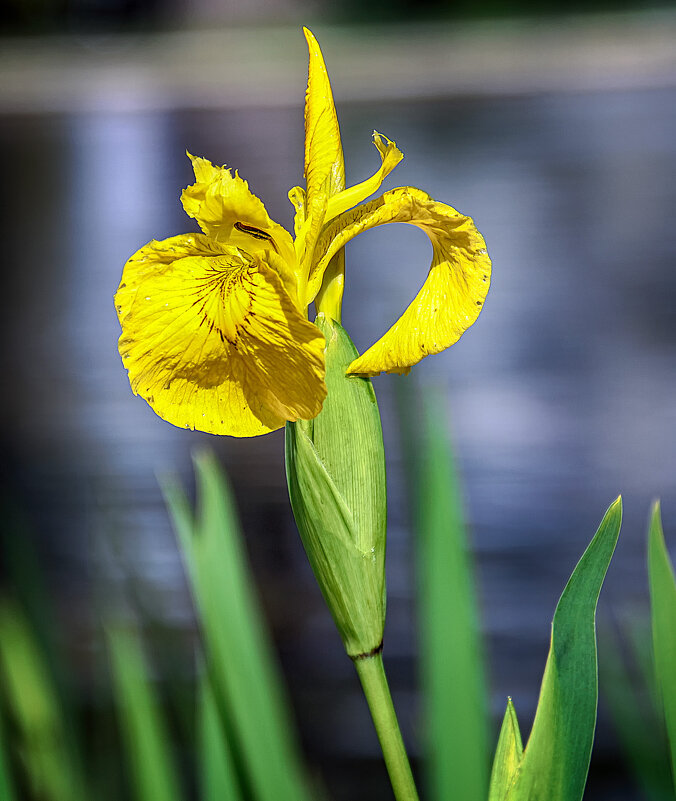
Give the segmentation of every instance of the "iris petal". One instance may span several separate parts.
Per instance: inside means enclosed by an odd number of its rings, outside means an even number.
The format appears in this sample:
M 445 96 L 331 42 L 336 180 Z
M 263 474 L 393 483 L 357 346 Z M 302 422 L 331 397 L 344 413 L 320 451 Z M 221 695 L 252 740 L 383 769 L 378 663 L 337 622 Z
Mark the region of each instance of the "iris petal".
M 308 83 L 305 102 L 305 171 L 308 205 L 312 206 L 316 197 L 323 194 L 330 196 L 342 191 L 345 186 L 344 159 L 337 117 L 330 82 L 321 50 L 315 37 L 306 27 L 304 29 L 309 51 Z
M 234 436 L 254 436 L 282 427 L 286 420 L 313 418 L 319 411 L 326 393 L 324 382 L 323 335 L 300 313 L 285 289 L 281 277 L 259 257 L 230 246 L 213 245 L 204 237 L 197 235 L 150 243 L 133 256 L 126 266 L 116 300 L 121 322 L 120 350 L 134 392 L 142 396 L 161 417 L 178 426 Z
M 383 224 L 395 222 L 411 223 L 425 231 L 433 245 L 433 258 L 426 280 L 413 301 L 386 334 L 350 365 L 348 373 L 372 376 L 382 372 L 405 373 L 427 355 L 440 352 L 458 340 L 475 321 L 482 307 L 490 284 L 491 266 L 483 238 L 470 218 L 443 204 L 435 201 L 423 191 L 410 187 L 393 190 L 372 201 L 339 216 L 323 231 L 315 252 L 320 255 L 314 275 L 321 275 L 333 255 L 358 233 Z
M 315 245 L 326 215 L 329 198 L 345 189 L 344 159 L 339 127 L 330 82 L 321 50 L 315 37 L 308 29 L 304 28 L 309 54 L 308 81 L 305 100 L 305 139 L 304 170 L 306 182 L 303 223 L 299 222 L 297 199 L 292 201 L 297 208 L 296 223 L 296 253 L 303 282 L 308 277 Z
M 381 167 L 370 178 L 327 199 L 324 207 L 321 211 L 322 224 L 327 224 L 333 219 L 364 200 L 379 189 L 383 181 L 402 159 L 403 155 L 394 143 L 374 130 L 373 141 L 381 156 Z M 308 279 L 304 300 L 306 305 L 314 301 L 319 292 L 328 262 L 322 261 L 320 265 L 315 257 L 307 271 Z M 298 226 L 296 244 L 297 254 L 307 253 L 311 258 L 315 250 L 308 254 L 307 245 L 313 234 L 315 238 L 319 235 L 321 227 L 316 215 L 303 226 Z M 314 221 L 313 232 L 309 229 Z M 290 192 L 290 199 L 298 198 L 297 194 L 292 198 Z M 297 211 L 297 221 L 301 211 Z M 342 298 L 342 284 L 340 292 Z
M 357 205 L 376 192 L 380 187 L 383 181 L 403 158 L 403 154 L 393 141 L 375 131 L 373 131 L 373 142 L 381 157 L 381 168 L 368 179 L 352 187 L 348 188 L 329 199 L 325 220 L 327 222 L 347 210 Z
M 115 305 L 121 322 L 129 312 L 139 287 L 146 278 L 153 274 L 158 275 L 166 273 L 174 262 L 186 257 L 198 255 L 207 257 L 221 255 L 225 252 L 224 247 L 203 234 L 177 235 L 160 241 L 153 240 L 134 254 L 125 265 L 121 281 L 115 296 Z
M 304 189 L 299 186 L 294 186 L 288 193 L 288 197 L 295 209 L 294 218 L 294 233 L 297 238 L 305 220 L 305 214 L 306 194 Z
M 187 214 L 196 219 L 203 232 L 213 239 L 243 248 L 249 252 L 271 250 L 275 251 L 287 261 L 295 262 L 293 242 L 289 233 L 280 225 L 270 218 L 261 200 L 251 192 L 246 181 L 224 167 L 215 167 L 209 160 L 188 154 L 192 162 L 196 181 L 182 192 L 181 200 Z

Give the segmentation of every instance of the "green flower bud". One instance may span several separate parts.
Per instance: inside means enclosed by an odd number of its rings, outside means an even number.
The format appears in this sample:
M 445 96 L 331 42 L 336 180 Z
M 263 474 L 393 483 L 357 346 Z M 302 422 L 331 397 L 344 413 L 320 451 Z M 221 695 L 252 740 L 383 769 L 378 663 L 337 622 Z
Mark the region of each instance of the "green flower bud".
M 296 522 L 313 571 L 342 638 L 348 654 L 356 660 L 381 650 L 385 614 L 386 481 L 381 422 L 374 391 L 369 378 L 345 375 L 347 367 L 359 354 L 340 324 L 319 313 L 316 323 L 326 338 L 326 382 L 328 393 L 321 412 L 312 420 L 286 424 L 286 468 L 289 493 Z

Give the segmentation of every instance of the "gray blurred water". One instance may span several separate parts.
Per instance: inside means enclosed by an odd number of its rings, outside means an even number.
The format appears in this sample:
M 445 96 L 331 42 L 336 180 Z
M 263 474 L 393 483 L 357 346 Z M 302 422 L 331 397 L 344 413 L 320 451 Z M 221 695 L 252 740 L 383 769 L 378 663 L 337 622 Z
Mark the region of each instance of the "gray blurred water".
M 607 617 L 646 607 L 643 534 L 650 499 L 662 496 L 665 528 L 673 544 L 676 527 L 676 318 L 674 300 L 676 285 L 676 90 L 566 94 L 342 106 L 340 111 L 349 182 L 360 180 L 375 169 L 378 158 L 369 141 L 373 127 L 396 140 L 406 157 L 385 186 L 416 185 L 473 217 L 485 237 L 494 263 L 493 285 L 479 321 L 453 349 L 420 365 L 409 378 L 385 377 L 374 380 L 384 417 L 390 491 L 389 594 L 386 659 L 407 733 L 416 738 L 414 565 L 397 408 L 398 383 L 414 382 L 421 392 L 443 391 L 465 487 L 490 664 L 495 715 L 512 694 L 527 731 L 547 650 L 551 616 L 560 590 L 606 508 L 620 491 L 625 496 L 625 524 L 601 605 Z M 237 168 L 277 221 L 291 225 L 287 189 L 302 180 L 302 115 L 300 107 L 217 111 L 9 116 L 0 119 L 0 161 L 4 178 L 2 360 L 3 387 L 0 427 L 4 455 L 4 489 L 38 534 L 57 613 L 74 633 L 85 666 L 88 659 L 87 631 L 103 600 L 139 587 L 146 613 L 179 632 L 191 633 L 192 622 L 182 569 L 156 481 L 156 472 L 174 472 L 191 482 L 190 450 L 205 444 L 217 450 L 233 482 L 262 598 L 280 649 L 308 753 L 319 761 L 374 757 L 377 748 L 352 674 L 304 560 L 287 504 L 281 433 L 253 440 L 220 439 L 171 428 L 131 393 L 115 346 L 119 330 L 111 300 L 125 259 L 148 240 L 194 230 L 177 199 L 192 178 L 185 149 Z M 424 234 L 408 226 L 387 226 L 360 237 L 348 247 L 348 280 L 344 322 L 361 350 L 381 334 L 410 301 L 426 273 L 431 251 Z M 598 760 L 610 759 L 614 746 L 601 722 Z M 330 735 L 319 727 L 324 713 L 337 722 Z M 362 787 L 382 786 L 379 766 Z M 363 736 L 353 732 L 353 715 L 363 719 Z

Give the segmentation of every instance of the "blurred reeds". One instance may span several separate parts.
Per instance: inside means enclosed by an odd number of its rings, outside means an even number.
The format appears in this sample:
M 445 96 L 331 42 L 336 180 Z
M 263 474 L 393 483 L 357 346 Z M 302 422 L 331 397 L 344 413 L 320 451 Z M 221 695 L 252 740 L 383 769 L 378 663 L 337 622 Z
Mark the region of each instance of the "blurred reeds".
M 650 621 L 632 618 L 623 622 L 618 633 L 606 628 L 601 639 L 601 673 L 604 696 L 628 767 L 644 801 L 674 801 L 676 797 L 676 579 L 664 538 L 659 501 L 655 502 L 650 515 L 647 538 L 647 562 L 651 612 Z
M 165 496 L 185 560 L 201 639 L 194 657 L 192 720 L 187 726 L 173 716 L 167 698 L 172 682 L 164 682 L 145 652 L 142 623 L 104 621 L 110 680 L 98 682 L 108 688 L 118 734 L 99 737 L 92 728 L 110 725 L 110 708 L 85 720 L 69 693 L 61 692 L 58 678 L 70 670 L 31 621 L 42 617 L 39 608 L 28 613 L 18 601 L 5 600 L 0 609 L 0 794 L 1 801 L 70 801 L 129 798 L 139 801 L 179 801 L 197 796 L 204 801 L 298 801 L 326 796 L 323 790 L 309 779 L 274 651 L 260 611 L 229 486 L 213 456 L 203 452 L 195 458 L 199 506 L 196 515 L 176 482 L 164 481 Z M 491 774 L 492 737 L 472 566 L 463 518 L 458 478 L 438 411 L 427 412 L 424 432 L 413 434 L 415 457 L 419 593 L 420 653 L 424 739 L 420 769 L 428 797 L 440 801 L 519 801 L 533 791 L 533 777 L 550 781 L 549 799 L 580 799 L 584 787 L 596 716 L 596 651 L 594 620 L 597 597 L 619 532 L 621 506 L 613 503 L 562 595 L 554 618 L 552 644 L 535 722 L 524 757 L 514 706 L 509 702 Z M 656 507 L 650 526 L 650 572 L 658 706 L 674 745 L 676 590 Z M 107 744 L 105 782 L 100 778 L 101 755 L 92 752 L 102 740 Z M 651 801 L 670 797 L 647 793 Z M 633 754 L 640 774 L 641 755 Z M 631 706 L 621 707 L 631 721 Z M 51 619 L 46 605 L 43 620 Z

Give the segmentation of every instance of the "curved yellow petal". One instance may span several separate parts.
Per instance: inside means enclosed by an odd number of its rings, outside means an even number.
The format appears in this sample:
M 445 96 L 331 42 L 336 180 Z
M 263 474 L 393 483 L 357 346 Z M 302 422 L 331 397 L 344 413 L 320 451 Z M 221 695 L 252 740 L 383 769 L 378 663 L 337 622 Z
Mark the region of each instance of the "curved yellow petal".
M 396 143 L 374 130 L 373 135 L 373 142 L 381 157 L 381 168 L 368 179 L 329 198 L 325 219 L 325 224 L 335 217 L 360 203 L 379 189 L 383 181 L 403 158 L 403 153 L 397 148 Z
M 381 168 L 368 179 L 329 198 L 321 218 L 323 224 L 327 224 L 333 219 L 359 203 L 379 189 L 383 181 L 402 159 L 403 155 L 394 142 L 374 131 L 372 139 L 381 157 Z M 307 274 L 308 278 L 303 298 L 306 305 L 316 299 L 321 297 L 320 292 L 327 262 L 318 265 L 317 260 L 312 258 L 314 251 L 307 253 L 307 240 L 311 238 L 309 228 L 312 222 L 317 220 L 316 215 L 297 231 L 296 249 L 299 261 L 303 263 L 310 262 L 303 275 Z M 331 288 L 338 297 L 338 303 L 342 298 L 344 275 L 338 274 L 339 286 Z M 314 237 L 319 236 L 321 226 L 315 225 Z
M 321 276 L 313 284 L 313 292 L 311 297 L 308 286 L 313 270 L 313 256 L 315 249 L 315 245 L 320 235 L 328 201 L 327 195 L 317 196 L 313 207 L 305 205 L 304 211 L 306 215 L 299 224 L 299 213 L 295 214 L 298 227 L 294 243 L 296 259 L 298 266 L 299 294 L 301 302 L 307 307 L 317 294 L 321 280 Z
M 440 352 L 457 341 L 475 321 L 481 309 L 490 284 L 491 266 L 483 238 L 470 218 L 443 204 L 435 201 L 423 191 L 409 186 L 387 192 L 380 197 L 338 217 L 323 231 L 316 252 L 322 254 L 316 270 L 321 274 L 332 257 L 345 243 L 362 231 L 390 222 L 409 222 L 425 231 L 433 245 L 433 258 L 426 280 L 415 298 L 404 313 L 386 334 L 350 365 L 348 372 L 352 374 L 375 375 L 381 372 L 405 372 L 427 355 Z
M 337 117 L 330 82 L 321 50 L 313 33 L 304 27 L 304 33 L 307 41 L 309 53 L 308 81 L 305 102 L 305 172 L 308 205 L 311 209 L 317 196 L 323 194 L 331 196 L 343 190 L 345 186 L 344 159 Z
M 249 252 L 266 251 L 275 251 L 288 262 L 295 263 L 295 257 L 292 237 L 281 225 L 271 220 L 261 200 L 251 192 L 246 181 L 237 174 L 233 176 L 230 170 L 224 167 L 215 167 L 209 160 L 189 154 L 195 175 L 195 183 L 182 190 L 181 201 L 186 213 L 197 221 L 203 232 L 215 240 L 242 248 Z
M 305 212 L 306 194 L 304 189 L 299 186 L 294 186 L 288 193 L 288 197 L 295 209 L 294 218 L 294 233 L 297 238 L 305 221 Z
M 121 287 L 116 297 L 122 330 L 119 347 L 134 392 L 142 396 L 161 417 L 176 425 L 217 434 L 252 437 L 282 427 L 286 420 L 313 418 L 320 410 L 326 393 L 324 382 L 324 338 L 317 328 L 304 318 L 284 288 L 282 278 L 256 254 L 252 255 L 234 247 L 217 245 L 205 254 L 206 238 L 196 235 L 149 243 L 130 259 L 124 270 Z M 178 254 L 173 261 L 168 254 Z
M 304 172 L 306 183 L 303 223 L 299 223 L 297 214 L 296 251 L 301 277 L 301 295 L 304 295 L 303 285 L 308 276 L 315 245 L 325 218 L 329 198 L 345 189 L 344 159 L 338 122 L 330 82 L 321 50 L 312 32 L 304 28 L 309 54 L 308 79 L 305 101 L 305 135 Z
M 158 275 L 167 271 L 173 263 L 185 257 L 199 255 L 207 257 L 221 255 L 226 252 L 223 247 L 203 234 L 177 235 L 160 241 L 153 240 L 134 254 L 125 265 L 122 277 L 115 296 L 115 304 L 120 322 L 129 313 L 138 289 L 142 282 L 151 274 Z

